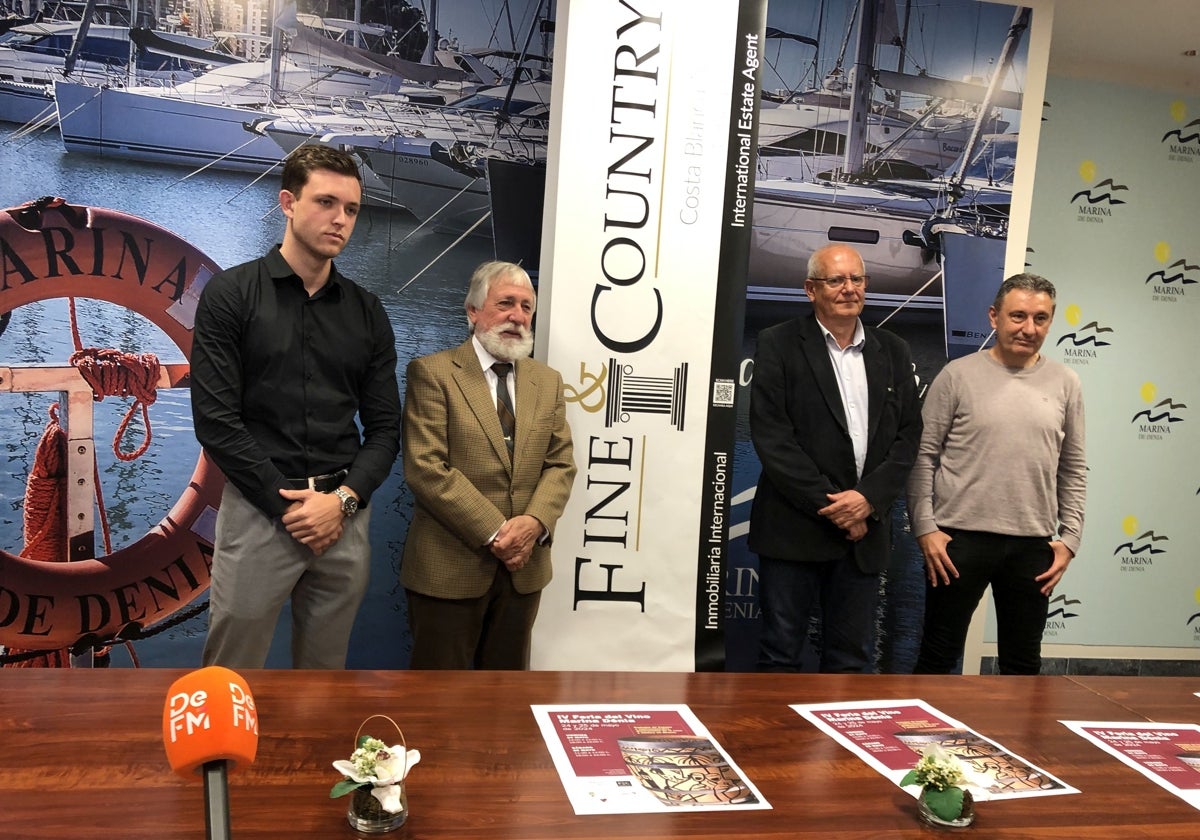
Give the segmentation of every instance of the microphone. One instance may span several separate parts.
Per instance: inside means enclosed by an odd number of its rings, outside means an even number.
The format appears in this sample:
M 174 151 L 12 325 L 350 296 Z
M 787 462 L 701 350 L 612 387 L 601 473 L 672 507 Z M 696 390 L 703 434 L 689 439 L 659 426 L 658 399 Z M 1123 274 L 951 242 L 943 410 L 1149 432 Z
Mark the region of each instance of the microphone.
M 218 666 L 209 666 L 180 677 L 170 686 L 163 712 L 163 740 L 169 763 L 175 772 L 188 779 L 197 772 L 203 774 L 206 805 L 206 828 L 208 840 L 230 840 L 230 823 L 227 772 L 254 761 L 258 742 L 258 720 L 254 699 L 245 680 L 232 670 Z

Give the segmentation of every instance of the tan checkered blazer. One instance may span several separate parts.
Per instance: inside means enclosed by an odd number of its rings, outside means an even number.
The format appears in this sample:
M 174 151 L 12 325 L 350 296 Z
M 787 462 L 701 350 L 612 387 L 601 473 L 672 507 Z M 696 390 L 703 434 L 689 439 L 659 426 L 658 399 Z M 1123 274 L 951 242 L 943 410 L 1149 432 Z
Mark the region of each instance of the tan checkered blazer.
M 560 374 L 534 359 L 519 359 L 515 366 L 516 406 L 515 450 L 510 460 L 487 381 L 470 339 L 460 346 L 409 362 L 404 410 L 403 459 L 405 479 L 417 501 L 403 553 L 401 581 L 406 588 L 437 598 L 474 598 L 486 594 L 499 562 L 485 545 L 507 518 L 524 513 L 534 516 L 552 533 L 566 503 L 576 470 Z M 513 576 L 515 588 L 524 595 L 544 588 L 552 577 L 549 540 L 535 548 L 530 562 Z

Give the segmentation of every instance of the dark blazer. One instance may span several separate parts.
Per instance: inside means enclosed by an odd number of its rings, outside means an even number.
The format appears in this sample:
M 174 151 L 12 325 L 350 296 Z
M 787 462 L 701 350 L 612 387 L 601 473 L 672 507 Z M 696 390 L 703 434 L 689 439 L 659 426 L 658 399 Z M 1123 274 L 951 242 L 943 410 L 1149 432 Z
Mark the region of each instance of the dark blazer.
M 866 327 L 863 356 L 868 386 L 868 440 L 863 476 L 857 479 L 853 449 L 840 393 L 822 331 L 813 314 L 767 328 L 759 333 L 751 391 L 750 416 L 751 437 L 763 468 L 753 504 L 748 545 L 757 554 L 785 560 L 818 561 L 844 556 L 849 545 L 862 572 L 880 572 L 887 567 L 891 542 L 891 505 L 903 490 L 919 444 L 922 424 L 909 345 L 889 331 Z M 829 504 L 827 493 L 857 489 L 874 507 L 865 538 L 850 544 L 844 531 L 816 512 Z
M 412 360 L 407 368 L 407 386 L 403 417 L 403 460 L 406 481 L 417 501 L 403 552 L 401 583 L 407 588 L 432 597 L 459 599 L 482 597 L 495 577 L 498 561 L 485 544 L 507 518 L 520 514 L 532 514 L 552 533 L 568 499 L 576 469 L 560 374 L 530 357 L 517 360 L 515 369 L 516 399 L 515 451 L 510 458 L 487 380 L 470 339 L 458 347 Z M 524 595 L 545 588 L 552 575 L 549 539 L 535 547 L 529 564 L 512 575 L 515 589 Z

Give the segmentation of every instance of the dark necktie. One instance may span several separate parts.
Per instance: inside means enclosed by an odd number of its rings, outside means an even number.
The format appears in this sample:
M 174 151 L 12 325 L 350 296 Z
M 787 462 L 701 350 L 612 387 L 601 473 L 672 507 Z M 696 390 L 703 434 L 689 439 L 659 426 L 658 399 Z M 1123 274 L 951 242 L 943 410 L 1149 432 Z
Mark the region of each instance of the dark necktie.
M 514 446 L 515 426 L 515 415 L 507 384 L 507 378 L 514 366 L 510 363 L 499 363 L 492 364 L 492 369 L 497 376 L 496 399 L 498 417 L 505 438 L 505 442 L 511 455 Z

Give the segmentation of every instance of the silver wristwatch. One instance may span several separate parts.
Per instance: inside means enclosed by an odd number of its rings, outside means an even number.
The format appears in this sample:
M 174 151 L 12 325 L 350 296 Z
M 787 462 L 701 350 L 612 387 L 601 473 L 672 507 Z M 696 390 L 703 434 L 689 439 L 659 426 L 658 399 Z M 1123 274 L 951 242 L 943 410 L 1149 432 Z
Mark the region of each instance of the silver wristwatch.
M 357 512 L 359 505 L 358 500 L 352 495 L 341 488 L 337 488 L 332 491 L 341 501 L 341 509 L 344 516 L 348 517 Z

